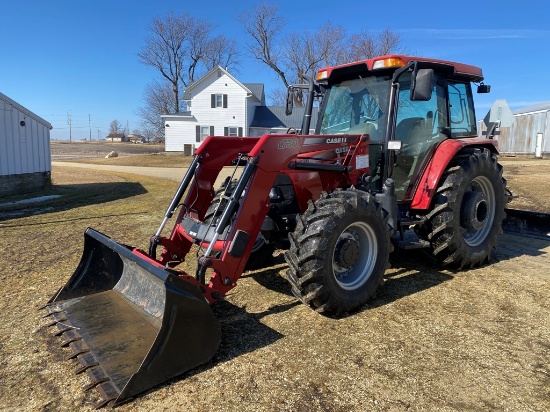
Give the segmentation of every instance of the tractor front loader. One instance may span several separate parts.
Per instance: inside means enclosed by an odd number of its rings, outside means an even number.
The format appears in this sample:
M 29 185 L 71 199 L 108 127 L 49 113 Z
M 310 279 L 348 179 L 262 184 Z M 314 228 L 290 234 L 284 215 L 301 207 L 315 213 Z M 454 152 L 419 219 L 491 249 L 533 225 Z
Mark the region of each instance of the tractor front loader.
M 322 223 L 327 214 L 341 213 L 341 232 L 347 234 L 341 241 L 342 271 L 347 270 L 356 262 L 357 270 L 345 282 L 350 289 L 367 288 L 374 293 L 387 266 L 391 229 L 387 223 L 387 215 L 370 194 L 352 188 L 369 169 L 365 159 L 369 144 L 368 135 L 342 135 L 328 146 L 325 136 L 267 135 L 259 138 L 209 137 L 200 147 L 175 196 L 156 235 L 151 238 L 149 253 L 123 245 L 92 229 L 86 229 L 84 252 L 80 264 L 65 286 L 49 301 L 47 309 L 63 340 L 62 346 L 68 346 L 80 364 L 79 372 L 86 372 L 91 380 L 90 389 L 96 386 L 105 403 L 116 405 L 148 388 L 210 360 L 220 343 L 220 328 L 209 307 L 235 286 L 255 246 L 272 208 L 270 198 L 284 197 L 284 191 L 273 191 L 276 181 L 285 183 L 284 173 L 295 178 L 293 189 L 303 193 L 299 200 L 284 206 L 294 213 L 274 218 L 286 233 L 298 225 L 303 231 L 309 218 Z M 229 167 L 234 169 L 216 202 L 214 183 L 219 174 Z M 296 222 L 296 211 L 307 208 L 313 197 L 321 210 Z M 176 267 L 190 256 L 197 257 L 196 273 L 188 273 Z M 179 209 L 179 213 L 169 238 L 160 236 L 166 222 Z M 358 303 L 334 296 L 350 308 Z M 362 241 L 369 247 L 363 251 L 359 246 Z M 323 229 L 334 231 L 334 226 Z
M 394 247 L 421 248 L 443 266 L 470 267 L 486 263 L 497 243 L 509 197 L 498 160 L 495 140 L 477 137 L 471 83 L 483 81 L 481 69 L 463 64 L 425 58 L 391 55 L 319 70 L 317 82 L 290 87 L 287 111 L 291 112 L 295 94 L 307 91 L 306 112 L 301 132 L 257 137 L 208 137 L 195 152 L 194 158 L 146 252 L 117 242 L 92 229 L 86 229 L 82 261 L 64 287 L 46 305 L 57 332 L 91 380 L 88 390 L 96 386 L 105 404 L 118 405 L 145 390 L 210 360 L 220 344 L 220 327 L 209 307 L 233 289 L 246 267 L 263 265 L 275 247 L 287 249 L 285 256 L 288 267 L 286 275 L 295 297 L 316 311 L 334 317 L 356 310 L 376 295 Z M 314 134 L 308 134 L 314 99 L 322 98 Z M 168 221 L 176 215 L 170 235 L 162 235 Z M 190 274 L 181 268 L 183 261 L 196 267 Z M 486 93 L 490 87 L 480 84 L 477 91 Z

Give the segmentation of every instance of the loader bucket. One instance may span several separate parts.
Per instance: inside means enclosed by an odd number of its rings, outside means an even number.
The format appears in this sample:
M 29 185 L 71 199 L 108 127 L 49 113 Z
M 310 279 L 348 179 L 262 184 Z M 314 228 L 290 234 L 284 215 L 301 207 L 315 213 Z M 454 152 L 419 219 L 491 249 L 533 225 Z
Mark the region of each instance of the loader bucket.
M 85 389 L 97 388 L 103 400 L 97 407 L 109 404 L 115 406 L 141 392 L 210 360 L 219 346 L 221 333 L 219 324 L 197 286 L 170 273 L 133 253 L 131 249 L 88 227 L 85 233 L 85 242 L 83 256 L 77 268 L 67 283 L 47 304 L 46 308 L 54 321 L 50 326 L 57 326 L 56 334 L 63 337 L 62 346 L 68 346 L 81 366 L 77 373 L 86 371 L 92 382 Z

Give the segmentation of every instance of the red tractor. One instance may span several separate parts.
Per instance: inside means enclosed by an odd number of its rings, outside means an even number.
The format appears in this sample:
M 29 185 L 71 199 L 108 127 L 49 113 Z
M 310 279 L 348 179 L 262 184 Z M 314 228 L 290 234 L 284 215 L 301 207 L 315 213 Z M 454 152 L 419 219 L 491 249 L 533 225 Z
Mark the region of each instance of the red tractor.
M 491 138 L 478 138 L 471 83 L 479 83 L 477 92 L 489 92 L 479 67 L 425 58 L 389 55 L 320 70 L 315 83 L 290 87 L 287 111 L 291 112 L 294 93 L 307 92 L 306 113 L 301 131 L 257 137 L 208 137 L 198 150 L 146 252 L 117 242 L 91 229 L 86 230 L 83 259 L 69 281 L 47 304 L 48 310 L 68 346 L 107 403 L 115 405 L 159 383 L 209 360 L 219 347 L 220 327 L 209 307 L 233 288 L 247 265 L 258 266 L 270 256 L 274 248 L 286 248 L 287 277 L 297 298 L 319 312 L 335 317 L 357 309 L 375 295 L 388 265 L 388 257 L 394 247 L 425 248 L 440 264 L 467 268 L 487 262 L 500 234 L 508 197 L 495 143 Z M 308 135 L 314 99 L 321 98 L 315 134 Z M 185 259 L 196 261 L 195 273 L 187 273 L 179 267 Z M 162 236 L 166 223 L 173 215 L 177 216 L 170 235 Z M 221 173 L 228 175 L 221 187 L 215 187 Z

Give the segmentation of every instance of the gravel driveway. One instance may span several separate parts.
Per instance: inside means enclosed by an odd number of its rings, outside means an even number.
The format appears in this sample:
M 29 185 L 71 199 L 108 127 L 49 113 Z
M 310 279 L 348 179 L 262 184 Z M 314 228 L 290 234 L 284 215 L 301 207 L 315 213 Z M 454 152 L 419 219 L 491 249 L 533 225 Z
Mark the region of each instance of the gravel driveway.
M 82 168 L 105 171 L 114 171 L 148 176 L 158 178 L 176 181 L 181 181 L 187 168 L 165 168 L 151 167 L 129 166 L 107 165 L 88 164 L 73 162 L 64 162 L 52 161 L 52 167 L 67 167 Z

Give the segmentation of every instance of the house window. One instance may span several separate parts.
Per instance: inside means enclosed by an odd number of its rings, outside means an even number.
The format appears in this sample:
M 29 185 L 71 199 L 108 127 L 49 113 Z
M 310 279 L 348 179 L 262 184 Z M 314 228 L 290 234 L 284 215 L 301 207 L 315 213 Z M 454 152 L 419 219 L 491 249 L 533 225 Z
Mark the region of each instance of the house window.
M 243 128 L 241 127 L 224 127 L 224 136 L 233 136 L 238 137 L 236 136 L 242 137 L 243 135 Z
M 201 126 L 197 125 L 196 128 L 196 142 L 201 142 L 205 140 L 208 136 L 213 136 L 214 134 L 214 126 Z
M 204 141 L 209 134 L 210 129 L 209 126 L 201 126 L 200 135 L 201 141 Z
M 228 106 L 228 95 L 226 94 L 211 94 L 211 108 L 227 108 Z

